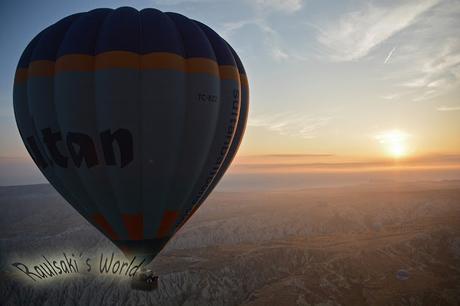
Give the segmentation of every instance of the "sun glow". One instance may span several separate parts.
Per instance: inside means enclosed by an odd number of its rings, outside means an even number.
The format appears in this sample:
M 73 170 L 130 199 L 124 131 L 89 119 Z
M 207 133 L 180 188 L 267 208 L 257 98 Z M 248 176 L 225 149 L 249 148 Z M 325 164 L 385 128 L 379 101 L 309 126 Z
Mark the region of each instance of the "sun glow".
M 386 131 L 379 134 L 375 136 L 375 137 L 383 147 L 387 155 L 397 159 L 406 156 L 408 153 L 407 139 L 411 136 L 403 131 L 395 130 Z

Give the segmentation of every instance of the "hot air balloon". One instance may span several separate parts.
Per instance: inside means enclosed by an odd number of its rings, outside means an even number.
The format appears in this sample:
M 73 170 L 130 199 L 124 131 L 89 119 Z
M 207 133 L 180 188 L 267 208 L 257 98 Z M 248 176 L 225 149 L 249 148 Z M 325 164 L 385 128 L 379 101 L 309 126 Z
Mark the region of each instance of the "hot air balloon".
M 404 281 L 409 279 L 409 275 L 410 276 L 408 271 L 404 269 L 401 269 L 397 271 L 396 276 L 397 279 L 400 280 Z
M 19 132 L 30 155 L 43 174 L 54 187 L 78 212 L 97 228 L 128 256 L 144 256 L 149 263 L 203 202 L 225 173 L 236 153 L 244 133 L 248 110 L 248 83 L 244 68 L 237 54 L 228 43 L 206 25 L 176 13 L 164 13 L 155 9 L 138 10 L 126 7 L 115 9 L 98 9 L 66 17 L 40 32 L 25 49 L 19 61 L 14 82 L 14 111 Z

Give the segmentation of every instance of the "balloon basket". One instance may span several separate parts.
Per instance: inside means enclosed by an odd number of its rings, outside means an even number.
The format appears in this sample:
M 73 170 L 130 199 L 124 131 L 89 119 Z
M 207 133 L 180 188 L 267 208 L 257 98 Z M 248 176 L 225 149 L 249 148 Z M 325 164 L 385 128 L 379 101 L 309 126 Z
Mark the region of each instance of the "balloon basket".
M 136 274 L 131 281 L 131 288 L 135 290 L 148 291 L 152 291 L 158 288 L 158 276 L 155 276 L 151 270 L 141 270 L 140 272 L 136 273 Z

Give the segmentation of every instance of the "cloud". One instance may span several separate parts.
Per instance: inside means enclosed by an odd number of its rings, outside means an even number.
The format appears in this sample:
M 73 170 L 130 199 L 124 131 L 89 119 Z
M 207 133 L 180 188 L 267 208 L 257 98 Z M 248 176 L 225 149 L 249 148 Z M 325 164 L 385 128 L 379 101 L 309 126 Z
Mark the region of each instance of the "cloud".
M 375 136 L 375 139 L 379 142 L 383 144 L 394 143 L 400 143 L 406 141 L 411 135 L 403 131 L 398 130 L 394 129 L 395 130 L 385 131 L 380 133 Z
M 333 117 L 329 116 L 316 117 L 294 112 L 286 112 L 278 114 L 262 115 L 250 118 L 248 125 L 254 127 L 263 127 L 270 131 L 275 132 L 281 135 L 299 137 L 306 139 L 312 139 L 316 137 L 316 133 L 318 129 L 327 125 Z
M 220 2 L 224 2 L 227 0 L 154 0 L 151 2 L 153 2 L 158 5 L 179 5 L 189 3 L 207 3 Z
M 226 22 L 221 25 L 222 29 L 218 32 L 224 38 L 228 40 L 234 33 L 246 26 L 252 24 L 257 25 L 257 20 L 238 20 L 240 21 L 230 22 Z
M 436 52 L 420 56 L 415 67 L 420 67 L 415 71 L 415 75 L 408 80 L 402 83 L 402 86 L 413 90 L 415 97 L 414 95 L 413 101 L 419 101 L 431 99 L 438 96 L 451 89 L 460 85 L 460 39 L 451 39 L 440 46 L 441 49 Z
M 355 158 L 333 155 L 321 154 L 315 155 L 273 155 L 241 156 L 235 162 L 232 168 L 232 173 L 331 173 L 383 171 L 406 170 L 412 171 L 423 170 L 451 170 L 458 171 L 460 168 L 460 155 L 456 154 L 446 155 L 428 155 L 413 157 L 408 157 L 395 164 L 393 159 L 383 158 L 377 159 Z
M 289 42 L 284 39 L 282 34 L 278 33 L 279 29 L 274 28 L 270 22 L 270 17 L 275 14 L 280 14 L 284 15 L 294 13 L 300 10 L 303 6 L 305 0 L 244 0 L 242 9 L 249 11 L 250 16 L 245 19 L 222 23 L 222 28 L 219 32 L 225 39 L 230 40 L 231 37 L 248 26 L 255 26 L 261 31 L 261 35 L 253 38 L 254 45 L 259 44 L 264 44 L 268 54 L 273 60 L 277 61 L 294 60 L 303 61 L 307 58 L 294 52 L 289 48 Z M 245 7 L 245 3 L 248 5 Z
M 381 98 L 388 100 L 409 101 L 419 102 L 432 100 L 460 86 L 460 38 L 457 30 L 460 26 L 460 2 L 456 0 L 443 0 L 435 2 L 424 2 L 426 7 L 432 6 L 424 10 L 422 18 L 417 17 L 412 21 L 411 25 L 398 32 L 398 35 L 393 34 L 390 40 L 382 42 L 382 47 L 375 51 L 372 57 L 368 57 L 368 59 L 385 57 L 384 65 L 389 64 L 384 67 L 375 63 L 381 76 L 382 85 L 389 86 L 388 92 L 380 94 Z M 385 52 L 390 49 L 392 50 L 385 56 Z
M 285 52 L 282 50 L 277 48 L 273 48 L 272 51 L 272 57 L 277 60 L 284 60 L 289 58 L 289 55 Z
M 441 106 L 436 109 L 439 111 L 444 111 L 442 112 L 449 111 L 460 111 L 460 105 L 458 106 Z
M 282 45 L 280 36 L 267 22 L 265 18 L 262 17 L 252 18 L 252 19 L 236 21 L 237 22 L 228 22 L 223 24 L 220 33 L 224 38 L 229 40 L 232 35 L 241 30 L 245 27 L 251 25 L 256 26 L 262 33 L 261 38 L 263 42 L 267 47 L 267 49 L 271 58 L 277 61 L 287 60 L 292 59 L 300 60 L 304 60 L 304 58 L 292 54 L 286 49 Z
M 331 157 L 335 155 L 333 154 L 326 153 L 323 153 L 319 154 L 271 154 L 257 155 L 260 156 L 268 157 L 283 158 L 297 158 L 301 157 L 305 158 L 318 157 Z
M 379 97 L 385 100 L 394 100 L 399 99 L 403 96 L 405 95 L 402 93 L 389 93 L 391 94 L 386 94 Z
M 439 53 L 435 54 L 422 65 L 420 71 L 422 76 L 407 83 L 406 86 L 411 87 L 420 87 L 437 88 L 445 86 L 450 81 L 454 81 L 459 75 L 460 70 L 458 69 L 460 65 L 460 40 L 458 41 L 452 42 L 444 47 Z
M 288 13 L 293 13 L 300 10 L 302 8 L 304 0 L 250 0 L 250 2 L 254 4 L 259 10 L 266 11 L 278 11 Z
M 380 7 L 369 4 L 364 10 L 356 11 L 344 15 L 336 21 L 329 24 L 324 27 L 318 27 L 320 30 L 317 39 L 328 51 L 330 59 L 336 61 L 347 61 L 356 60 L 368 55 L 371 50 L 397 33 L 403 30 L 416 22 L 418 17 L 429 10 L 439 2 L 439 0 L 426 0 L 420 1 L 403 2 L 394 7 Z

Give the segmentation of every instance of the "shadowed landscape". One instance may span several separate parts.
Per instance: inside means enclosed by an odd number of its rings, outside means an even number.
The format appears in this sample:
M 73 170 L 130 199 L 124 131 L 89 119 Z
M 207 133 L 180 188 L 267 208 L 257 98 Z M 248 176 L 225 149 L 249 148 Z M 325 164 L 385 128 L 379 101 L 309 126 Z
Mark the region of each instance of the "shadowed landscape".
M 2 305 L 148 305 L 365 305 L 458 305 L 460 288 L 460 180 L 406 183 L 390 182 L 363 183 L 345 187 L 324 187 L 290 190 L 246 192 L 215 192 L 173 239 L 149 267 L 160 276 L 158 290 L 151 292 L 131 291 L 129 278 L 82 273 L 71 277 L 59 278 L 36 284 L 12 266 L 13 261 L 28 262 L 63 252 L 82 252 L 95 258 L 102 252 L 109 254 L 114 251 L 121 257 L 113 245 L 81 217 L 48 185 L 0 187 L 0 202 L 2 206 L 0 225 L 1 267 L 0 300 Z M 408 279 L 398 279 L 397 274 L 401 270 L 407 271 Z

